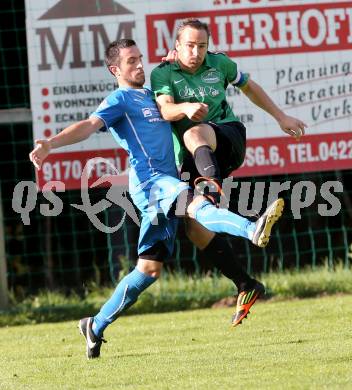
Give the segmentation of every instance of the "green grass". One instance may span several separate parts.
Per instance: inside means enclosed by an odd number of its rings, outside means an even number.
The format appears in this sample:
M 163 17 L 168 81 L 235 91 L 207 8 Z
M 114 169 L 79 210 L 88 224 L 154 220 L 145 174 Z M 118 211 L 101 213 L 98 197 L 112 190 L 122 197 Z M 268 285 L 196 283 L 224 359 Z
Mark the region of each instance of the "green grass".
M 169 274 L 165 273 L 158 282 L 154 284 L 140 296 L 138 302 L 129 310 L 127 314 L 157 313 L 164 312 L 206 308 L 223 298 L 234 294 L 234 285 L 224 277 L 215 276 L 213 277 L 189 276 L 182 274 Z M 29 324 L 70 320 L 86 316 L 98 311 L 107 298 L 111 295 L 113 288 L 102 288 L 92 285 L 83 297 L 73 294 L 67 297 L 59 292 L 52 292 L 44 291 L 33 297 L 27 297 L 23 302 L 17 302 L 13 298 L 10 310 L 0 312 L 0 326 Z M 279 299 L 310 297 L 340 293 L 352 294 L 352 285 L 351 270 L 338 265 L 333 271 L 324 266 L 313 271 L 311 269 L 264 274 L 258 278 L 266 284 L 267 296 Z
M 103 345 L 102 356 L 99 360 L 86 361 L 83 337 L 79 335 L 75 322 L 53 323 L 0 328 L 0 389 L 110 389 L 203 389 L 350 389 L 352 385 L 351 365 L 352 361 L 352 335 L 351 331 L 352 295 L 337 295 L 311 299 L 258 302 L 247 320 L 234 330 L 228 327 L 232 309 L 205 309 L 193 311 L 130 316 L 122 317 L 106 330 L 105 336 L 109 342 Z

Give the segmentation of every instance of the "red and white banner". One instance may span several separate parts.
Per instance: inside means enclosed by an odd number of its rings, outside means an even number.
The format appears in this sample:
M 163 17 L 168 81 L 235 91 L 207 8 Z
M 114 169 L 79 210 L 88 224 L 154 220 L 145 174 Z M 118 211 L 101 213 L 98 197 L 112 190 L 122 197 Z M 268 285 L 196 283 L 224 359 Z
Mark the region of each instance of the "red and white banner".
M 298 143 L 283 133 L 271 117 L 256 107 L 231 86 L 227 91 L 229 104 L 247 127 L 248 143 L 246 159 L 243 167 L 236 171 L 236 176 L 250 176 L 323 170 L 347 169 L 352 167 L 351 135 L 352 127 L 352 1 L 304 0 L 204 0 L 192 3 L 181 0 L 124 0 L 116 1 L 74 0 L 26 0 L 27 34 L 34 138 L 44 138 L 56 134 L 71 123 L 88 117 L 105 96 L 116 87 L 115 82 L 104 66 L 104 48 L 109 42 L 119 38 L 130 37 L 136 40 L 143 54 L 148 85 L 150 72 L 174 44 L 178 23 L 188 17 L 197 17 L 208 23 L 211 31 L 210 49 L 225 52 L 238 63 L 240 69 L 250 74 L 286 113 L 300 118 L 308 124 L 307 135 Z M 93 157 L 107 157 L 123 175 L 121 180 L 126 182 L 126 154 L 114 146 L 114 141 L 108 133 L 98 133 L 85 142 L 53 151 L 43 170 L 37 175 L 40 189 L 49 180 L 62 180 L 68 188 L 80 188 L 80 173 L 86 161 Z M 97 167 L 92 175 L 92 180 L 107 171 L 104 167 Z

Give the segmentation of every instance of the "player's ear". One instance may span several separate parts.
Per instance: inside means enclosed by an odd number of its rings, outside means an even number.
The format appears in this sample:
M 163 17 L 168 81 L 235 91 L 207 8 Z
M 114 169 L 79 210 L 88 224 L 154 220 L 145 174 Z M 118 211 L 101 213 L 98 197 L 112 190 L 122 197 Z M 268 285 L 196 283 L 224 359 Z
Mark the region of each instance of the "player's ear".
M 180 43 L 177 39 L 175 42 L 175 47 L 176 51 L 178 51 L 180 47 Z
M 111 74 L 112 74 L 116 77 L 119 77 L 120 73 L 120 70 L 118 66 L 114 65 L 110 65 L 108 68 Z

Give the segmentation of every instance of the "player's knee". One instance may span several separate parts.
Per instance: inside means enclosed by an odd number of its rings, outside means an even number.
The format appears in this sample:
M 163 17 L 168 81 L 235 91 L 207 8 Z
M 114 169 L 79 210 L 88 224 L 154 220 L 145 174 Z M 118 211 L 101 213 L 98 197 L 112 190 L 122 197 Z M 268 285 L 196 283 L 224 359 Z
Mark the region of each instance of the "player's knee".
M 216 136 L 214 131 L 211 126 L 205 124 L 201 124 L 193 127 L 189 129 L 184 133 L 183 137 L 185 145 L 189 151 L 193 154 L 195 150 L 199 147 L 204 145 L 208 145 L 213 151 L 216 149 Z
M 146 274 L 156 278 L 160 276 L 163 266 L 163 262 L 168 255 L 168 251 L 163 242 L 159 241 L 146 250 L 139 254 L 139 258 L 137 264 L 138 270 Z
M 151 276 L 155 278 L 159 278 L 161 274 L 162 268 L 162 263 L 158 261 L 143 259 L 144 258 L 139 258 L 137 264 L 137 269 L 141 272 L 147 275 Z

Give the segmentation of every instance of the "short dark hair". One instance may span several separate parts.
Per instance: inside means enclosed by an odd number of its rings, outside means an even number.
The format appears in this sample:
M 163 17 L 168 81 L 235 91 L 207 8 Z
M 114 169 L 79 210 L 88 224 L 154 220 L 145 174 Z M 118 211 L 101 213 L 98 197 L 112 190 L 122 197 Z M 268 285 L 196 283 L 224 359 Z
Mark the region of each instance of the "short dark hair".
M 210 33 L 210 32 L 208 24 L 202 22 L 198 19 L 194 18 L 189 18 L 184 20 L 183 20 L 181 24 L 178 26 L 176 39 L 179 40 L 179 38 L 182 32 L 188 27 L 194 28 L 194 29 L 198 30 L 202 30 L 206 31 L 209 41 Z
M 125 39 L 120 39 L 116 41 L 111 42 L 108 46 L 105 51 L 105 62 L 107 66 L 108 67 L 112 65 L 119 65 L 120 63 L 120 50 L 124 48 L 127 48 L 132 46 L 136 46 L 136 42 L 131 39 L 127 39 L 123 38 Z

